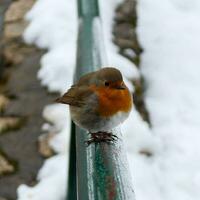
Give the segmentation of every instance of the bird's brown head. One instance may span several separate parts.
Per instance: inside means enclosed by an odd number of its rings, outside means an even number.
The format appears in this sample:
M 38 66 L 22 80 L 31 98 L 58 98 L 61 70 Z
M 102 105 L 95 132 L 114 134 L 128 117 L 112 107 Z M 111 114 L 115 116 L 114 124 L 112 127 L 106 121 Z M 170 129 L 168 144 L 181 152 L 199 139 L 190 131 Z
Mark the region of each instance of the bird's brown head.
M 109 67 L 105 68 L 103 68 L 98 71 L 94 74 L 94 79 L 93 79 L 97 87 L 98 86 L 103 87 L 111 89 L 117 89 L 121 90 L 126 89 L 126 87 L 123 81 L 123 78 L 121 72 L 115 68 Z
M 94 81 L 91 85 L 90 89 L 97 95 L 99 104 L 97 111 L 101 116 L 103 116 L 108 117 L 113 115 L 120 111 L 123 112 L 129 112 L 132 106 L 132 98 L 130 93 L 123 81 L 123 78 L 121 72 L 115 68 L 111 68 L 110 67 L 106 68 L 103 68 L 93 74 L 93 78 L 92 78 Z

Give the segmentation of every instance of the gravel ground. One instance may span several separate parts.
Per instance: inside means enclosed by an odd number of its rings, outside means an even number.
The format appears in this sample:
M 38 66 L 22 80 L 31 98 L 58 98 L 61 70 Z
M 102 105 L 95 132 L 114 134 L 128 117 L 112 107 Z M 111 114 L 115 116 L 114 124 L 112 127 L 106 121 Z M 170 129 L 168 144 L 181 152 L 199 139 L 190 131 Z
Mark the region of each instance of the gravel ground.
M 4 99 L 8 99 L 8 102 L 0 104 L 4 106 L 3 107 L 0 113 L 0 121 L 3 122 L 7 119 L 11 120 L 18 118 L 21 122 L 16 126 L 6 125 L 8 126 L 4 131 L 0 131 L 0 173 L 0 195 L 0 199 L 12 200 L 16 200 L 16 190 L 19 185 L 25 183 L 29 185 L 35 184 L 38 171 L 43 162 L 43 158 L 38 151 L 38 138 L 42 133 L 41 127 L 44 122 L 42 116 L 42 112 L 45 105 L 52 103 L 57 95 L 48 94 L 46 89 L 41 87 L 39 80 L 37 78 L 37 72 L 40 66 L 39 63 L 41 56 L 43 52 L 33 47 L 28 47 L 24 45 L 20 36 L 16 35 L 24 30 L 17 29 L 20 30 L 15 35 L 9 34 L 9 27 L 14 26 L 21 27 L 21 23 L 24 23 L 20 20 L 10 23 L 6 33 L 1 32 L 1 55 L 4 59 L 4 62 L 1 62 L 0 67 L 3 71 L 3 76 L 1 70 L 0 88 L 0 92 L 2 103 Z M 0 11 L 5 10 L 3 6 L 7 6 L 10 1 L 2 1 L 6 3 L 0 3 Z M 8 60 L 11 58 L 15 59 L 20 57 L 20 60 Z M 1 12 L 1 23 L 4 12 Z M 0 124 L 1 128 L 5 124 Z M 20 1 L 13 1 L 16 3 Z

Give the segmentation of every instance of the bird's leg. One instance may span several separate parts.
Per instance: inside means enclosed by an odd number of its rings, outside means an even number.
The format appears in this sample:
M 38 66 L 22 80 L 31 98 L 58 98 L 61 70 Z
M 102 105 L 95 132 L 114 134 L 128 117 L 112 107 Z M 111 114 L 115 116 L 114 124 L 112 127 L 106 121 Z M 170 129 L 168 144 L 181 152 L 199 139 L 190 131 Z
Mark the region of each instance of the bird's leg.
M 106 139 L 114 141 L 119 138 L 111 132 L 100 131 L 96 133 L 100 135 L 101 135 L 103 139 L 105 139 L 106 141 Z
M 92 143 L 98 143 L 105 142 L 109 144 L 112 142 L 115 142 L 118 138 L 117 136 L 111 133 L 102 131 L 98 131 L 100 132 L 93 133 L 89 133 L 91 136 L 89 140 L 87 141 L 86 142 L 88 146 Z

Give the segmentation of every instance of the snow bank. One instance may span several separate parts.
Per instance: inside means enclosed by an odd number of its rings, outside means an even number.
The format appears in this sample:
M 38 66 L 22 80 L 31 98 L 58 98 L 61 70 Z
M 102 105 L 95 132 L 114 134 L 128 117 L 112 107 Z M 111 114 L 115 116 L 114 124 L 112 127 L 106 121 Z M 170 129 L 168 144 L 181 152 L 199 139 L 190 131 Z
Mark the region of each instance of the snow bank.
M 145 50 L 142 56 L 142 73 L 145 79 L 146 85 L 146 104 L 148 108 L 153 126 L 152 131 L 155 136 L 160 138 L 163 148 L 159 160 L 156 161 L 159 174 L 156 178 L 159 184 L 161 194 L 159 198 L 148 198 L 153 199 L 177 200 L 181 199 L 188 200 L 198 200 L 200 197 L 200 174 L 199 170 L 200 164 L 200 153 L 199 148 L 200 134 L 200 77 L 200 55 L 199 57 L 200 47 L 199 37 L 200 31 L 200 2 L 196 0 L 149 0 L 139 0 L 138 11 L 139 17 L 138 32 L 140 37 L 140 41 Z M 143 194 L 139 192 L 138 199 L 148 199 L 143 197 Z

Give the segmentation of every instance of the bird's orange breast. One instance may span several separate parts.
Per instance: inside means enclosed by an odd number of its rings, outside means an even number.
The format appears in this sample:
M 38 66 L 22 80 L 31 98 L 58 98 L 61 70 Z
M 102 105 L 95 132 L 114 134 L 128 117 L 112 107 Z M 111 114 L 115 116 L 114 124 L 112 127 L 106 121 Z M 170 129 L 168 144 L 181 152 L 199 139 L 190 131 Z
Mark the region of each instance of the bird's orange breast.
M 97 111 L 101 116 L 108 117 L 114 115 L 118 112 L 129 112 L 132 106 L 132 98 L 130 93 L 128 89 L 121 90 L 110 88 L 100 87 L 92 86 L 91 89 L 95 92 L 98 97 L 99 103 L 97 110 Z

